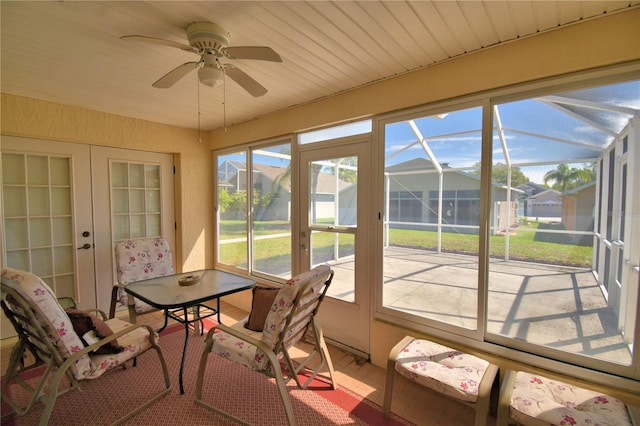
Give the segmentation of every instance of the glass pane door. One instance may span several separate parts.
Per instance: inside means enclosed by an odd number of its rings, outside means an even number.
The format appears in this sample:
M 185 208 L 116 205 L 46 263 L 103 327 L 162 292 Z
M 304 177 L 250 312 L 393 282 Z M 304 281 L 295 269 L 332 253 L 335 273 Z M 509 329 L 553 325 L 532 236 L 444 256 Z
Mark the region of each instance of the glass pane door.
M 91 200 L 90 158 L 89 147 L 85 145 L 6 136 L 2 140 L 2 200 L 3 242 L 2 265 L 31 272 L 43 279 L 59 297 L 71 297 L 83 308 L 95 307 L 96 299 L 94 280 L 94 253 L 91 202 L 75 202 L 75 200 Z
M 340 269 L 341 273 L 336 275 L 327 295 L 350 302 L 354 302 L 355 284 L 354 264 L 355 244 L 355 236 L 357 229 L 357 183 L 358 157 L 343 157 L 314 161 L 310 162 L 308 172 L 310 177 L 308 190 L 309 198 L 308 214 L 309 218 L 311 267 L 326 263 L 330 264 Z
M 344 142 L 329 141 L 329 147 L 305 149 L 300 153 L 300 205 L 299 256 L 301 260 L 300 272 L 327 263 L 335 273 L 319 316 L 326 338 L 364 356 L 368 356 L 369 346 L 369 272 L 365 259 L 368 255 L 367 212 L 373 211 L 368 207 L 370 190 L 362 185 L 371 182 L 367 169 L 360 166 L 368 163 L 368 144 L 361 142 Z
M 14 268 L 32 272 L 45 280 L 60 297 L 65 296 L 75 298 L 74 283 L 73 241 L 71 206 L 70 162 L 68 158 L 54 157 L 47 155 L 4 154 L 2 158 L 3 164 L 3 198 L 6 254 L 8 266 Z
M 113 240 L 115 241 L 132 238 L 151 237 L 161 236 L 161 215 L 160 166 L 156 164 L 145 164 L 128 162 L 112 161 L 111 166 L 112 217 L 113 233 Z

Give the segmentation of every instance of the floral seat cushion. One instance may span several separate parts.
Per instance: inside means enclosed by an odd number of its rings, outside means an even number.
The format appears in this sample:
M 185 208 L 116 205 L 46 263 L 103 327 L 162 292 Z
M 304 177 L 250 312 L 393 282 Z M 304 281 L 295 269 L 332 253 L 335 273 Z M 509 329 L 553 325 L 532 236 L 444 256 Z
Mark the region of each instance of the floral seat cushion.
M 253 370 L 259 370 L 265 362 L 266 355 L 256 347 L 223 331 L 219 331 L 214 336 L 214 342 L 211 351 L 222 357 L 245 366 Z M 244 334 L 249 336 L 258 340 L 262 340 L 262 332 L 245 329 L 244 324 L 248 319 L 248 317 L 243 320 L 235 324 L 231 327 L 240 331 Z
M 325 281 L 317 279 L 330 271 L 328 265 L 320 265 L 312 270 L 302 273 L 288 280 L 278 292 L 267 316 L 263 332 L 254 331 L 244 328 L 247 319 L 238 322 L 232 328 L 237 329 L 243 333 L 263 342 L 270 348 L 274 348 L 285 325 L 287 317 L 292 309 L 300 288 L 311 280 L 317 281 L 314 285 L 314 292 L 320 291 Z M 214 341 L 211 352 L 244 365 L 256 371 L 261 371 L 269 367 L 267 355 L 259 348 L 222 331 L 213 336 Z M 300 327 L 290 327 L 287 331 L 287 336 L 298 332 Z M 303 306 L 307 301 L 303 296 L 299 303 Z M 307 311 L 299 311 L 297 315 L 309 315 Z M 296 323 L 294 318 L 291 323 Z M 308 295 L 306 298 L 312 297 Z
M 45 318 L 50 322 L 51 328 L 50 339 L 64 356 L 69 356 L 84 349 L 84 344 L 75 332 L 71 321 L 67 314 L 58 302 L 56 296 L 47 284 L 34 274 L 28 272 L 5 267 L 2 271 L 2 283 L 16 291 L 39 308 Z M 85 355 L 80 358 L 69 368 L 77 379 L 82 379 L 91 369 L 89 357 Z
M 170 248 L 168 242 L 163 238 L 140 238 L 142 239 L 126 240 L 116 243 L 115 251 L 116 257 L 118 283 L 124 286 L 132 282 L 169 275 L 174 273 Z M 135 307 L 136 312 L 141 313 L 151 311 L 156 309 L 138 299 L 134 299 Z M 119 295 L 119 299 L 120 303 L 127 304 L 127 292 L 121 291 Z
M 320 265 L 310 270 L 297 275 L 288 280 L 279 292 L 266 319 L 262 337 L 265 344 L 271 348 L 275 347 L 279 336 L 286 324 L 287 317 L 293 308 L 293 305 L 300 289 L 309 282 L 313 282 L 311 292 L 307 294 L 299 300 L 298 306 L 303 306 L 319 292 L 324 287 L 324 280 L 320 279 L 331 271 L 329 265 Z M 313 306 L 309 306 L 306 311 L 298 310 L 294 318 L 292 318 L 291 324 L 296 324 L 301 317 L 308 316 L 313 308 Z M 292 326 L 287 329 L 287 337 L 297 333 L 301 328 L 305 326 L 305 322 L 301 322 L 296 326 Z M 294 342 L 289 341 L 287 345 L 292 345 Z
M 107 371 L 125 362 L 152 347 L 149 338 L 149 334 L 145 328 L 137 328 L 117 339 L 119 345 L 123 347 L 123 351 L 113 354 L 95 354 L 90 356 L 91 365 L 90 370 L 86 372 L 84 378 L 91 379 L 98 377 Z M 106 323 L 114 333 L 116 333 L 132 325 L 117 318 L 107 319 Z M 159 338 L 155 331 L 153 337 L 157 343 Z
M 599 425 L 603 426 L 626 425 L 632 425 L 625 405 L 622 401 L 604 394 L 582 388 L 569 384 L 524 372 L 517 372 L 512 391 L 510 411 L 510 416 L 521 424 L 534 426 L 559 425 Z
M 28 272 L 6 268 L 2 272 L 2 283 L 17 291 L 24 297 L 38 307 L 50 324 L 49 330 L 51 330 L 50 338 L 56 345 L 60 353 L 67 357 L 82 350 L 85 346 L 81 339 L 74 330 L 73 325 L 68 315 L 60 305 L 55 295 L 48 285 L 37 276 Z M 96 378 L 108 370 L 134 357 L 150 347 L 149 334 L 144 328 L 139 328 L 116 339 L 118 343 L 123 349 L 120 353 L 100 355 L 96 354 L 81 356 L 70 368 L 75 378 L 79 380 Z M 116 318 L 105 321 L 106 325 L 115 333 L 132 325 Z M 154 333 L 154 338 L 157 342 L 158 336 Z
M 415 339 L 403 348 L 395 361 L 395 370 L 404 377 L 419 384 L 456 399 L 469 402 L 477 402 L 479 386 L 486 371 L 489 366 L 489 362 L 475 356 L 463 353 L 431 341 Z

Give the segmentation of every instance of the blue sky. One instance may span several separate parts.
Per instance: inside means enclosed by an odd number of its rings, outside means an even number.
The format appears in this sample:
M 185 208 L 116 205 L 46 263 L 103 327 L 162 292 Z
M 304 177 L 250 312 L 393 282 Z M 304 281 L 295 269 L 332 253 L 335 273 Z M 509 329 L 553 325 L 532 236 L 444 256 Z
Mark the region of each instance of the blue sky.
M 640 80 L 499 104 L 494 109 L 493 163 L 507 163 L 503 149 L 504 144 L 511 164 L 518 167 L 531 181 L 542 184 L 544 174 L 561 163 L 576 167 L 584 167 L 599 157 L 603 149 L 614 140 L 614 135 L 620 132 L 640 107 Z M 413 118 L 414 130 L 409 120 L 390 123 L 385 126 L 385 157 L 387 166 L 418 158 L 429 159 L 429 154 L 420 142 L 421 137 L 436 161 L 454 168 L 469 168 L 481 161 L 481 144 L 482 109 L 480 106 Z M 332 139 L 339 137 L 370 132 L 373 120 L 365 120 L 357 122 L 300 134 L 301 144 Z M 279 159 L 260 156 L 259 160 L 267 164 L 286 167 L 286 162 Z M 279 147 L 268 151 L 275 152 L 282 151 Z

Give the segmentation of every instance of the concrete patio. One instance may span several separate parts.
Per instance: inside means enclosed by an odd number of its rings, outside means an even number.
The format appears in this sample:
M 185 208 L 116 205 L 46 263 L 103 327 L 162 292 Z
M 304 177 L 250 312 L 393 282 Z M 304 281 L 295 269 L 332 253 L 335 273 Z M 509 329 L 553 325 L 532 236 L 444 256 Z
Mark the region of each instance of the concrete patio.
M 606 300 L 591 271 L 560 266 L 510 261 L 494 260 L 490 262 L 487 332 L 556 349 L 627 365 L 631 363 L 630 350 L 617 328 L 617 316 Z M 477 305 L 477 258 L 470 256 L 391 247 L 385 250 L 383 302 L 386 307 L 431 319 L 470 329 L 476 329 Z M 353 258 L 331 266 L 337 271 L 330 294 L 347 300 L 353 297 L 352 284 L 341 282 L 340 276 L 351 276 L 353 269 Z

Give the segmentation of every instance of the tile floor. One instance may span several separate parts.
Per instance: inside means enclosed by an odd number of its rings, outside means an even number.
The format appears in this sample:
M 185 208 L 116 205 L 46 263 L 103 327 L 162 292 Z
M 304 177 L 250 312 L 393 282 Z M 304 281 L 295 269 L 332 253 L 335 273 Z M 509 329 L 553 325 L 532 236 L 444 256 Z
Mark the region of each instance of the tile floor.
M 419 426 L 465 426 L 474 424 L 474 410 L 406 380 L 400 377 L 396 377 L 392 406 L 392 412 Z M 382 406 L 386 371 L 382 368 L 378 367 L 336 347 L 329 345 L 338 384 Z M 232 324 L 246 316 L 247 312 L 222 302 L 221 307 L 223 323 Z M 138 322 L 151 324 L 154 328 L 159 328 L 162 324 L 162 316 L 159 312 L 140 317 Z M 1 354 L 2 366 L 2 372 L 4 375 L 11 347 L 3 343 Z M 127 319 L 126 311 L 120 311 L 117 316 Z M 491 417 L 489 426 L 495 425 L 495 418 Z M 299 349 L 304 351 L 304 344 Z

